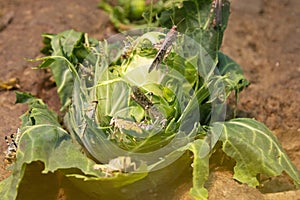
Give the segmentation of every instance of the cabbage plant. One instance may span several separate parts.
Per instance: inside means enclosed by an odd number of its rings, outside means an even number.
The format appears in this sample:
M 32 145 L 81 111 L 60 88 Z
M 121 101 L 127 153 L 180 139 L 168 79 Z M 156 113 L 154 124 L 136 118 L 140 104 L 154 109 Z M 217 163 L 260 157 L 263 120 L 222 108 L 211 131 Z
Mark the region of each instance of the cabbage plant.
M 50 55 L 36 60 L 41 60 L 40 68 L 50 67 L 57 86 L 57 91 L 60 98 L 63 117 L 59 118 L 55 112 L 50 110 L 43 101 L 27 93 L 17 92 L 17 103 L 27 103 L 30 109 L 21 116 L 22 121 L 21 134 L 16 155 L 16 162 L 11 165 L 12 175 L 0 183 L 0 191 L 2 199 L 36 199 L 42 196 L 47 199 L 54 199 L 63 196 L 72 199 L 133 199 L 146 194 L 151 190 L 157 193 L 161 187 L 165 188 L 183 172 L 187 173 L 192 169 L 192 187 L 189 193 L 196 199 L 208 199 L 208 192 L 204 185 L 208 179 L 210 158 L 214 152 L 220 150 L 235 161 L 234 174 L 233 178 L 254 188 L 260 184 L 257 175 L 276 176 L 284 172 L 292 178 L 297 188 L 300 183 L 300 174 L 290 160 L 276 138 L 266 126 L 256 120 L 247 118 L 226 118 L 226 101 L 232 92 L 237 96 L 248 84 L 239 65 L 219 50 L 229 14 L 229 2 L 223 0 L 221 16 L 217 16 L 216 5 L 209 1 L 184 1 L 177 7 L 173 6 L 163 12 L 158 21 L 162 27 L 168 28 L 179 22 L 176 37 L 161 60 L 157 68 L 149 73 L 149 68 L 168 37 L 170 30 L 162 28 L 144 28 L 121 33 L 101 41 L 90 38 L 84 33 L 71 30 L 56 34 L 43 34 L 45 46 L 43 52 Z

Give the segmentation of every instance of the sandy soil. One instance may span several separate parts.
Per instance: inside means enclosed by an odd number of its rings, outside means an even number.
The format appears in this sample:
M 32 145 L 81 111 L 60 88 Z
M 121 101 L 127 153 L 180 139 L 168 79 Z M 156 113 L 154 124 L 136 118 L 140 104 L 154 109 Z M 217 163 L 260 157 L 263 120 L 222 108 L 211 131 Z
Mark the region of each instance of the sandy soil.
M 232 12 L 228 28 L 225 34 L 222 50 L 243 66 L 246 77 L 250 80 L 251 84 L 240 96 L 238 117 L 252 117 L 266 124 L 277 136 L 295 165 L 300 171 L 300 112 L 299 108 L 300 98 L 300 59 L 299 55 L 300 49 L 300 0 L 275 0 L 271 1 L 263 0 L 248 1 L 244 0 L 232 0 Z M 63 0 L 58 3 L 47 0 L 36 1 L 32 0 L 23 1 L 19 0 L 0 0 L 0 81 L 6 81 L 12 78 L 18 78 L 20 86 L 19 90 L 29 92 L 43 99 L 53 110 L 58 110 L 59 102 L 56 93 L 56 88 L 49 84 L 49 73 L 42 70 L 32 70 L 33 64 L 23 59 L 41 56 L 39 49 L 43 47 L 41 33 L 56 33 L 72 28 L 79 31 L 87 32 L 90 36 L 101 39 L 113 33 L 113 29 L 106 14 L 97 8 L 98 0 Z M 264 196 L 257 190 L 239 184 L 231 179 L 232 174 L 225 172 L 214 172 L 211 178 L 216 182 L 210 186 L 210 199 L 226 199 L 235 194 L 241 199 L 280 199 L 281 193 L 275 193 L 275 197 Z M 27 105 L 15 105 L 15 93 L 11 90 L 1 90 L 0 95 L 0 152 L 5 152 L 6 146 L 4 136 L 14 132 L 20 125 L 19 116 L 26 111 Z M 277 186 L 271 184 L 272 192 L 277 192 L 291 189 L 285 178 L 278 178 L 274 180 Z M 4 168 L 3 162 L 4 154 L 0 154 L 0 180 L 4 179 L 9 174 Z M 178 189 L 178 195 L 185 199 L 189 199 L 185 194 L 188 187 L 183 186 Z M 298 199 L 293 197 L 296 193 L 291 194 L 291 199 Z

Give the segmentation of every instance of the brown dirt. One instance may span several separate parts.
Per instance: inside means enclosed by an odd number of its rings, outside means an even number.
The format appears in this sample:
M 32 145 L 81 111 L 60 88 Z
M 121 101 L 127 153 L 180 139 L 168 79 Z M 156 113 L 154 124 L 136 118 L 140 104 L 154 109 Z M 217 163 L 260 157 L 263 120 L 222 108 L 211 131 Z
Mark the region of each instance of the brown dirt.
M 251 1 L 250 5 L 244 1 L 232 0 L 232 12 L 228 28 L 225 34 L 222 50 L 240 64 L 243 68 L 246 76 L 252 83 L 240 96 L 238 117 L 252 117 L 266 124 L 277 136 L 293 162 L 300 171 L 300 112 L 299 108 L 300 98 L 300 59 L 299 55 L 300 47 L 300 0 L 276 0 L 272 1 L 262 0 Z M 23 58 L 34 58 L 42 55 L 38 50 L 43 46 L 41 34 L 46 32 L 51 33 L 56 33 L 72 28 L 79 31 L 87 32 L 90 36 L 101 39 L 112 33 L 113 29 L 106 14 L 97 8 L 98 0 L 63 0 L 58 3 L 47 0 L 36 1 L 32 0 L 23 1 L 19 0 L 0 0 L 0 59 L 1 63 L 0 72 L 2 82 L 14 78 L 18 78 L 21 91 L 29 92 L 43 99 L 52 108 L 58 111 L 59 103 L 55 88 L 46 84 L 50 74 L 42 70 L 32 70 L 33 64 L 28 62 Z M 210 185 L 210 199 L 228 199 L 234 195 L 242 194 L 243 199 L 258 199 L 269 198 L 254 190 L 247 188 L 230 179 L 231 175 L 226 172 L 217 172 L 210 178 L 220 185 Z M 14 132 L 20 125 L 19 116 L 26 111 L 27 105 L 15 105 L 15 91 L 0 91 L 0 138 Z M 271 185 L 275 192 L 290 189 L 289 183 L 276 178 L 277 187 Z M 1 153 L 0 181 L 10 174 L 4 168 L 2 161 L 5 155 Z M 178 194 L 184 196 L 180 199 L 190 199 L 184 194 L 188 187 L 183 186 L 179 188 Z M 5 140 L 0 139 L 0 152 L 4 152 L 6 148 Z M 272 199 L 282 199 L 282 193 L 275 193 Z M 297 199 L 297 194 L 292 192 L 291 199 Z M 12 16 L 11 20 L 1 20 L 10 15 Z M 287 195 L 284 199 L 289 199 Z

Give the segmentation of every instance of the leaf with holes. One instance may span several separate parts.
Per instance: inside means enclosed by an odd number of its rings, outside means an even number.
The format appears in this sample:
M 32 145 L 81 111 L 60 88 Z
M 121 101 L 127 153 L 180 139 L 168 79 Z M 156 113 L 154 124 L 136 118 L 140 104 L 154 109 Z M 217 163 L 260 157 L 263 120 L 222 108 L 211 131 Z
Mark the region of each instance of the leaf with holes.
M 234 119 L 224 123 L 216 123 L 212 129 L 212 134 L 217 134 L 213 131 L 223 129 L 220 139 L 223 143 L 222 149 L 227 155 L 231 157 L 237 162 L 234 171 L 234 178 L 239 181 L 254 187 L 260 185 L 256 177 L 259 174 L 263 174 L 269 176 L 275 176 L 280 175 L 283 171 L 289 175 L 293 179 L 296 186 L 300 187 L 300 174 L 289 158 L 276 138 L 268 128 L 263 124 L 252 119 L 241 118 L 239 119 Z

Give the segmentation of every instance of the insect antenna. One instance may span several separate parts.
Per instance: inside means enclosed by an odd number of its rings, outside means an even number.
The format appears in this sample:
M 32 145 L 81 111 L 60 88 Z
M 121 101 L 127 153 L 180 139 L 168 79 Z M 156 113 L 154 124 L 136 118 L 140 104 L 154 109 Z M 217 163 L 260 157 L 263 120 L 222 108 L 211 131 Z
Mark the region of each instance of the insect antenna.
M 173 27 L 175 26 L 176 27 L 186 19 L 184 18 L 182 18 L 176 25 L 175 22 L 172 16 L 170 16 L 170 17 Z

